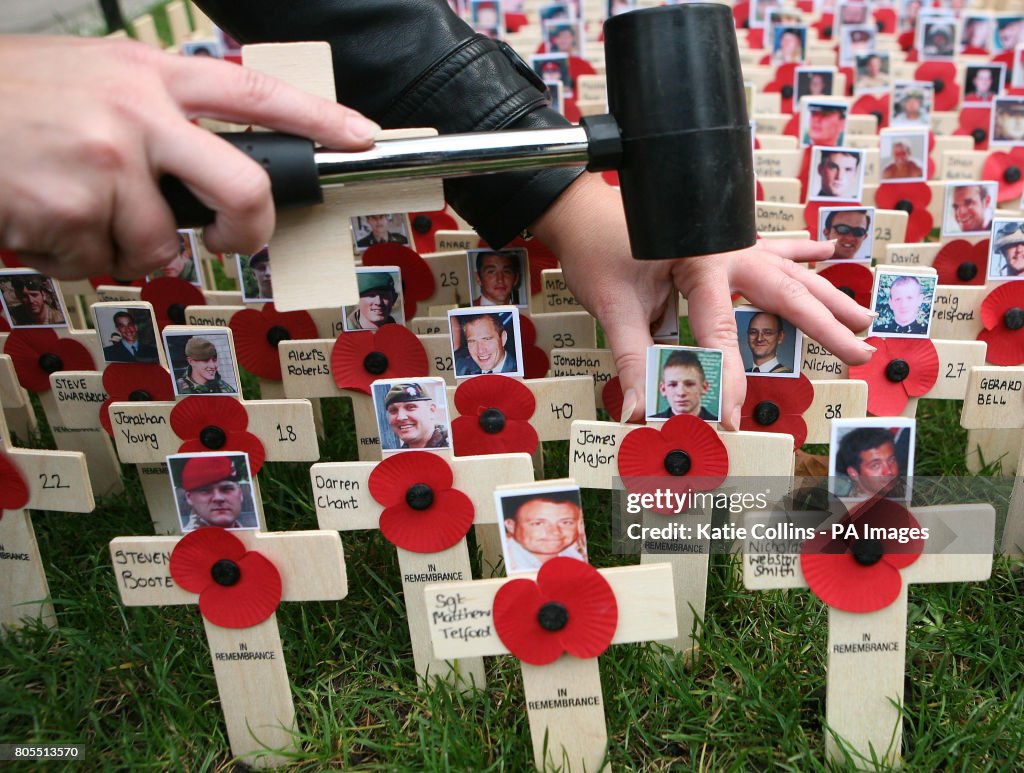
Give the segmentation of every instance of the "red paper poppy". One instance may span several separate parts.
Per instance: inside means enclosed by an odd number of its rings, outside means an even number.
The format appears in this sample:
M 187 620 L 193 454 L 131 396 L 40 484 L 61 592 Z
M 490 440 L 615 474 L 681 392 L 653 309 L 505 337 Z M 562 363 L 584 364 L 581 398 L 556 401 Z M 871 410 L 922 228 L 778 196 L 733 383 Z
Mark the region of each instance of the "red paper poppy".
M 22 268 L 26 266 L 18 259 L 16 251 L 8 249 L 0 249 L 0 265 L 6 268 Z
M 132 280 L 120 280 L 110 275 L 101 275 L 89 277 L 88 281 L 93 288 L 97 289 L 101 286 L 132 287 L 144 287 L 147 283 L 147 279 L 144 277 Z
M 984 285 L 986 276 L 990 241 L 985 239 L 973 245 L 964 239 L 958 239 L 945 244 L 934 258 L 933 265 L 937 273 L 937 283 L 941 285 Z
M 785 125 L 782 132 L 785 136 L 799 137 L 800 121 L 800 114 L 795 112 Z
M 383 243 L 370 246 L 364 253 L 362 259 L 362 266 L 398 266 L 400 271 L 406 319 L 415 318 L 418 302 L 426 300 L 434 294 L 436 287 L 435 277 L 429 266 L 418 253 L 403 245 L 392 243 Z
M 632 430 L 623 437 L 619 450 L 617 468 L 626 490 L 640 494 L 671 488 L 681 494 L 691 490 L 703 491 L 712 490 L 721 485 L 728 473 L 729 461 L 727 450 L 716 432 L 704 421 L 693 415 L 676 415 L 664 423 L 661 428 L 643 427 Z M 679 514 L 673 509 L 650 508 L 655 512 L 666 514 Z
M 370 492 L 374 499 L 384 507 L 379 523 L 380 530 L 387 540 L 399 547 L 416 553 L 434 553 L 450 548 L 464 537 L 473 523 L 475 512 L 473 502 L 462 492 L 452 488 L 453 474 L 448 462 L 439 455 L 428 452 L 410 452 L 389 456 L 375 467 L 368 480 Z
M 811 25 L 811 28 L 816 30 L 818 35 L 818 40 L 831 40 L 833 36 L 834 13 L 823 13 L 818 21 Z
M 181 325 L 186 324 L 185 308 L 189 306 L 199 306 L 206 305 L 206 300 L 201 290 L 185 280 L 174 277 L 160 277 L 149 282 L 142 288 L 141 299 L 152 304 L 160 331 L 168 324 Z
M 984 106 L 980 107 L 963 107 L 959 113 L 958 126 L 952 134 L 960 136 L 972 136 L 975 150 L 986 150 L 988 146 L 988 136 L 991 126 L 991 107 Z
M 747 393 L 741 412 L 740 430 L 760 432 L 775 432 L 793 435 L 795 448 L 802 446 L 807 436 L 807 427 L 803 415 L 814 400 L 814 387 L 808 378 L 801 374 L 797 379 L 747 376 Z
M 876 26 L 880 34 L 891 34 L 895 33 L 896 29 L 897 18 L 895 9 L 888 7 L 877 7 L 873 12 L 873 17 L 876 23 Z
M 419 255 L 436 252 L 436 233 L 441 230 L 458 230 L 458 224 L 446 209 L 430 212 L 412 212 L 408 213 L 409 218 L 412 228 L 415 250 Z
M 4 510 L 13 510 L 23 508 L 28 503 L 30 496 L 29 490 L 20 470 L 13 462 L 7 454 L 0 450 L 0 518 L 2 518 Z
M 732 10 L 736 29 L 742 29 L 748 27 L 749 7 L 750 3 L 746 0 L 741 0 L 741 2 L 736 3 Z
M 778 66 L 775 71 L 773 80 L 764 86 L 763 91 L 767 93 L 780 93 L 782 98 L 780 112 L 784 114 L 793 113 L 793 106 L 795 75 L 796 63 L 786 63 Z
M 609 170 L 601 173 L 601 176 L 605 183 L 612 187 L 618 188 L 620 185 L 618 174 L 616 170 Z
M 5 316 L 0 313 L 0 333 L 6 333 L 11 331 L 11 327 Z
M 897 38 L 897 42 L 903 52 L 912 52 L 917 53 L 914 49 L 915 37 L 915 30 L 909 30 L 900 34 Z
M 307 311 L 278 312 L 272 303 L 266 303 L 261 310 L 245 309 L 237 312 L 232 316 L 229 325 L 233 333 L 236 353 L 239 363 L 252 374 L 263 379 L 279 381 L 283 378 L 278 348 L 280 341 L 315 339 L 318 335 L 314 321 Z
M 109 398 L 101 404 L 99 413 L 101 425 L 113 437 L 113 432 L 109 412 L 110 404 L 118 402 L 141 401 L 170 401 L 174 399 L 174 394 L 171 374 L 162 366 L 157 364 L 143 364 L 111 363 L 104 368 L 102 383 Z
M 948 61 L 929 61 L 920 65 L 915 71 L 914 80 L 931 82 L 934 87 L 934 109 L 940 111 L 954 111 L 959 103 L 959 86 L 956 81 L 957 70 L 955 63 Z
M 601 392 L 601 405 L 614 421 L 618 422 L 622 421 L 623 395 L 620 378 L 617 375 L 608 380 Z M 643 417 L 629 422 L 632 423 L 642 425 L 644 421 Z
M 510 249 L 521 248 L 527 250 L 530 279 L 530 294 L 535 295 L 542 291 L 542 270 L 559 268 L 559 262 L 557 257 L 546 244 L 536 237 L 526 238 L 518 236 L 502 249 Z M 479 247 L 493 249 L 485 241 L 481 240 Z M 618 185 L 616 172 L 615 185 Z
M 182 441 L 178 453 L 208 452 L 213 451 L 248 453 L 252 475 L 258 474 L 266 455 L 264 446 L 259 437 L 247 431 L 248 415 L 245 406 L 236 398 L 225 396 L 193 396 L 185 398 L 176 404 L 170 414 L 171 428 Z
M 554 557 L 543 564 L 535 580 L 523 578 L 507 581 L 496 593 L 492 610 L 495 630 L 504 645 L 520 660 L 535 665 L 548 665 L 566 653 L 581 659 L 598 657 L 608 648 L 617 628 L 618 620 L 617 600 L 610 584 L 596 569 L 583 561 L 566 557 Z
M 475 377 L 459 384 L 454 396 L 454 404 L 460 415 L 452 421 L 453 447 L 457 456 L 481 455 L 520 452 L 533 454 L 539 442 L 537 432 L 529 422 L 536 408 L 535 397 L 528 387 L 520 381 L 504 376 L 492 374 Z
M 191 532 L 181 538 L 171 553 L 169 567 L 173 580 L 186 591 L 199 594 L 199 608 L 204 618 L 216 626 L 236 629 L 252 627 L 269 618 L 275 611 L 282 597 L 282 584 L 280 575 L 273 563 L 257 551 L 248 551 L 242 541 L 228 531 L 218 527 L 204 527 Z
M 92 356 L 84 345 L 71 338 L 60 338 L 53 329 L 43 328 L 13 329 L 8 335 L 4 350 L 11 358 L 21 386 L 32 392 L 46 392 L 50 390 L 50 374 L 60 371 L 92 371 L 96 369 Z
M 878 188 L 875 195 L 876 206 L 883 209 L 894 209 L 909 212 L 906 236 L 906 242 L 920 242 L 931 232 L 934 222 L 928 206 L 931 200 L 931 190 L 926 182 L 913 182 L 891 183 L 883 182 Z
M 1000 203 L 1012 201 L 1016 205 L 1019 201 L 1024 191 L 1024 147 L 1014 147 L 1008 152 L 996 151 L 989 154 L 983 166 L 982 179 L 995 181 L 999 184 L 998 199 Z
M 549 370 L 550 365 L 547 353 L 535 344 L 536 338 L 536 329 L 527 314 L 520 314 L 520 330 L 524 363 L 524 378 L 544 378 Z
M 919 523 L 907 509 L 888 499 L 883 498 L 871 501 L 853 511 L 835 525 L 843 527 L 843 532 L 833 539 L 831 529 L 820 532 L 818 536 L 804 544 L 801 554 L 801 570 L 811 591 L 830 607 L 852 613 L 866 613 L 880 610 L 888 606 L 899 596 L 902 586 L 900 570 L 914 564 L 923 549 L 923 540 L 917 537 L 901 544 L 894 536 L 904 529 L 920 529 Z M 904 530 L 903 535 L 914 534 Z
M 917 397 L 929 391 L 937 380 L 939 369 L 938 352 L 930 339 L 885 338 L 869 337 L 865 342 L 877 348 L 867 364 L 849 367 L 849 378 L 868 382 L 868 412 L 876 416 L 897 416 L 903 411 L 910 396 Z
M 828 266 L 820 271 L 819 275 L 829 281 L 832 285 L 854 299 L 857 303 L 865 308 L 870 308 L 870 302 L 873 285 L 873 275 L 867 265 L 855 263 L 836 263 Z
M 852 200 L 848 201 L 837 200 L 833 201 L 810 201 L 806 202 L 804 212 L 806 230 L 813 235 L 819 234 L 819 214 L 822 207 L 829 208 L 848 206 L 858 206 L 861 202 Z
M 985 329 L 979 333 L 978 339 L 988 343 L 986 361 L 996 365 L 1013 366 L 1024 364 L 1024 281 L 1010 281 L 1002 284 L 987 295 L 981 306 L 981 320 Z
M 886 94 L 877 96 L 868 94 L 858 97 L 853 103 L 851 107 L 851 113 L 861 115 L 873 115 L 877 118 L 879 130 L 888 126 L 890 107 L 890 95 Z
M 398 324 L 388 324 L 375 331 L 353 331 L 339 334 L 332 349 L 331 363 L 334 380 L 339 388 L 353 390 L 369 395 L 371 382 L 376 379 L 411 378 L 429 376 L 429 362 L 423 345 L 413 332 Z

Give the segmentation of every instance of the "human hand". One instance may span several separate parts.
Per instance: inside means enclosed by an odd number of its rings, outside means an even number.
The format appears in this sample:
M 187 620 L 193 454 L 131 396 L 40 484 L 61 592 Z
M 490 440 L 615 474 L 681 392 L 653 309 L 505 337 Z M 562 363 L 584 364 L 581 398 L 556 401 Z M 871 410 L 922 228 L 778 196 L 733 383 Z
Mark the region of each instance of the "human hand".
M 189 122 L 199 116 L 258 125 L 307 137 L 331 148 L 358 150 L 369 147 L 380 128 L 357 112 L 306 93 L 260 73 L 217 60 L 174 56 L 131 41 L 27 36 L 0 38 L 0 103 L 5 105 L 0 125 L 0 246 L 15 250 L 25 263 L 60 280 L 107 273 L 126 278 L 143 275 L 173 260 L 179 252 L 174 217 L 156 183 L 163 174 L 177 176 L 217 217 L 205 230 L 204 239 L 212 251 L 254 252 L 269 240 L 275 222 L 268 177 L 260 165 L 213 134 Z
M 699 346 L 723 350 L 722 425 L 727 429 L 738 430 L 746 386 L 731 297 L 737 291 L 758 308 L 777 313 L 849 364 L 866 363 L 874 349 L 850 332 L 867 328 L 873 315 L 824 279 L 795 262 L 828 260 L 835 248 L 831 242 L 761 240 L 753 247 L 729 253 L 674 260 L 642 261 L 632 260 L 620 195 L 594 175 L 582 175 L 531 228 L 561 258 L 564 278 L 577 299 L 597 318 L 613 353 L 623 391 L 623 419 L 644 417 L 646 348 L 651 345 L 650 324 L 664 312 L 671 293 L 680 292 L 687 298 L 689 324 Z

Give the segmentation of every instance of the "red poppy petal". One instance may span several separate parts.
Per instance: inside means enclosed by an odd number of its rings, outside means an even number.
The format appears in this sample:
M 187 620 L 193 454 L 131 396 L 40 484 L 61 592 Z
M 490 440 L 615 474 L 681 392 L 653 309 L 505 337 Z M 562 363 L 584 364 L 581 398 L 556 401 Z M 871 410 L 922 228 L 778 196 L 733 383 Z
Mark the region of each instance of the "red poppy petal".
M 230 322 L 238 360 L 244 368 L 258 377 L 269 380 L 280 381 L 282 377 L 280 359 L 277 348 L 271 341 L 271 331 L 275 340 L 281 340 L 282 335 L 288 340 L 305 340 L 317 338 L 318 334 L 312 317 L 305 311 L 277 312 L 272 303 L 268 303 L 261 310 L 245 309 L 234 314 Z
M 608 648 L 617 628 L 618 618 L 617 602 L 613 590 L 605 578 L 592 566 L 579 560 L 565 557 L 556 557 L 544 563 L 538 573 L 537 582 L 542 594 L 563 604 L 568 612 L 568 623 L 559 633 L 562 644 L 567 652 L 577 658 L 590 658 L 599 656 Z
M 266 450 L 259 437 L 246 431 L 231 431 L 226 433 L 224 445 L 216 449 L 211 449 L 195 437 L 184 440 L 178 449 L 178 453 L 207 453 L 213 450 L 221 451 L 225 453 L 232 452 L 247 453 L 251 475 L 257 475 L 261 469 L 266 457 Z
M 390 265 L 399 266 L 403 292 L 403 301 L 406 307 L 406 316 L 410 319 L 415 316 L 417 302 L 428 298 L 434 294 L 436 285 L 435 277 L 426 261 L 415 251 L 406 246 L 394 243 L 384 243 L 370 246 L 364 253 L 362 259 L 363 266 L 383 266 Z M 428 251 L 435 249 L 432 244 Z
M 60 359 L 59 370 L 95 370 L 95 364 L 88 350 L 80 343 L 72 339 L 60 339 L 53 329 L 39 328 L 41 329 L 16 329 L 8 334 L 4 352 L 10 356 L 20 383 L 24 388 L 34 392 L 46 392 L 50 390 L 49 373 L 42 368 L 40 361 L 45 355 L 53 355 Z
M 857 303 L 866 308 L 870 308 L 870 300 L 873 281 L 873 276 L 869 268 L 862 264 L 849 263 L 829 265 L 818 273 L 837 288 L 845 292 L 849 291 L 853 293 L 853 298 Z
M 439 492 L 451 489 L 453 482 L 453 473 L 447 461 L 439 455 L 428 452 L 409 452 L 391 455 L 375 466 L 368 479 L 368 484 L 371 495 L 377 502 L 385 507 L 404 505 L 406 494 L 409 488 L 416 484 L 424 484 L 430 487 L 436 496 Z
M 282 586 L 280 574 L 272 562 L 258 552 L 248 551 L 236 562 L 240 573 L 239 581 L 233 586 L 223 586 L 212 581 L 200 594 L 199 607 L 203 616 L 214 625 L 234 629 L 247 628 L 261 623 L 273 614 L 281 600 Z
M 870 567 L 861 566 L 850 554 L 825 554 L 803 553 L 801 557 L 801 568 L 806 582 L 814 595 L 831 607 L 851 613 L 869 613 L 885 608 L 897 598 L 903 585 L 899 571 L 882 560 Z
M 225 559 L 237 561 L 246 553 L 245 545 L 234 535 L 220 527 L 205 527 L 188 533 L 178 541 L 172 552 L 169 565 L 170 572 L 176 584 L 192 593 L 201 593 L 208 585 L 213 584 L 211 569 L 218 560 Z
M 455 219 L 445 210 L 439 210 L 430 212 L 409 212 L 409 218 L 413 228 L 413 236 L 416 253 L 422 254 L 434 252 L 436 248 L 435 235 L 439 230 L 457 230 L 458 225 Z M 411 319 L 414 315 L 407 313 L 407 318 Z M 426 225 L 425 231 L 419 229 Z
M 941 285 L 983 285 L 986 279 L 989 247 L 989 240 L 985 239 L 975 245 L 963 239 L 956 239 L 945 244 L 936 255 L 933 261 L 933 265 L 937 273 L 937 283 Z M 959 272 L 963 264 L 973 264 L 975 270 L 972 279 L 965 280 L 960 277 Z
M 902 358 L 910 364 L 910 372 L 907 378 L 902 382 L 902 386 L 910 396 L 921 396 L 931 389 L 937 380 L 939 369 L 939 359 L 937 351 L 931 340 L 927 339 L 894 339 L 889 346 L 890 353 Z
M 536 400 L 530 389 L 520 381 L 504 376 L 492 374 L 476 377 L 462 382 L 457 388 L 454 395 L 454 404 L 461 416 L 476 416 L 484 410 L 494 408 L 502 412 L 507 419 L 526 420 L 532 418 L 536 407 Z
M 473 523 L 475 511 L 472 501 L 461 491 L 449 489 L 435 492 L 433 505 L 425 510 L 415 510 L 404 502 L 386 509 L 382 512 L 379 522 L 380 531 L 389 542 L 403 549 L 419 553 L 433 553 L 448 549 L 464 538 Z
M 978 340 L 987 342 L 986 362 L 996 365 L 1013 366 L 1024 364 L 1024 329 L 1012 331 L 1002 326 L 994 330 L 983 330 L 978 333 Z
M 29 499 L 29 490 L 20 470 L 10 459 L 6 454 L 0 451 L 0 510 L 7 509 L 19 509 L 25 506 Z
M 171 374 L 163 366 L 156 364 L 110 363 L 104 368 L 102 381 L 105 390 L 111 398 L 111 402 L 128 401 L 133 393 L 145 393 L 151 401 L 171 401 L 174 397 Z
M 238 399 L 222 395 L 200 396 L 187 396 L 175 405 L 170 414 L 171 427 L 180 438 L 185 439 L 197 437 L 202 430 L 210 426 L 215 426 L 226 432 L 246 430 L 248 423 L 248 415 L 246 409 Z
M 459 416 L 452 421 L 453 447 L 456 456 L 467 456 L 506 453 L 533 453 L 538 446 L 539 437 L 535 429 L 527 421 L 507 419 L 501 432 L 493 433 L 485 432 L 480 425 L 479 416 Z
M 186 306 L 206 305 L 205 297 L 200 289 L 186 281 L 175 277 L 162 277 L 151 280 L 144 286 L 140 295 L 141 299 L 152 304 L 160 331 L 168 324 L 184 324 L 183 311 Z
M 672 449 L 678 448 L 685 451 L 690 457 L 692 466 L 686 477 L 706 479 L 692 486 L 699 491 L 718 487 L 728 473 L 729 459 L 727 449 L 715 430 L 710 427 L 708 423 L 693 415 L 681 415 L 670 418 L 661 428 L 662 439 Z
M 1011 308 L 1024 308 L 1024 282 L 1012 281 L 1001 284 L 989 293 L 984 299 L 981 305 L 981 321 L 986 329 L 994 330 L 1004 326 L 1004 314 Z
M 520 660 L 535 665 L 546 665 L 558 659 L 564 651 L 561 639 L 556 632 L 547 631 L 540 626 L 537 620 L 538 611 L 547 600 L 533 580 L 516 578 L 505 583 L 500 587 L 495 596 L 492 611 L 495 630 L 503 644 Z
M 868 382 L 868 412 L 877 416 L 898 416 L 906 406 L 908 395 L 901 383 L 891 381 L 886 375 L 886 369 L 893 360 L 900 358 L 900 350 L 889 348 L 901 339 L 885 339 L 870 337 L 864 342 L 876 347 L 878 351 L 872 354 L 871 359 L 863 365 L 849 366 L 849 376 L 850 380 L 862 380 Z
M 741 431 L 766 432 L 789 434 L 794 437 L 794 447 L 799 448 L 806 441 L 807 429 L 806 421 L 800 416 L 782 414 L 772 425 L 762 425 L 751 416 L 742 416 L 740 426 Z
M 659 431 L 651 427 L 640 427 L 629 432 L 623 437 L 619 450 L 617 463 L 619 475 L 624 478 L 629 477 L 665 476 L 664 457 L 669 450 Z

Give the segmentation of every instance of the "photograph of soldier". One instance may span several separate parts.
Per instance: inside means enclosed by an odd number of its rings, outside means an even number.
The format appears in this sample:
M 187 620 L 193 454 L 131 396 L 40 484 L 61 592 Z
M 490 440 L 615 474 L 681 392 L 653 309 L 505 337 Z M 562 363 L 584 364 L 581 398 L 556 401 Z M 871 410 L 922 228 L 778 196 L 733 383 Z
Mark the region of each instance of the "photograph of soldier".
M 253 498 L 252 482 L 247 453 L 225 453 L 177 454 L 166 457 L 182 532 L 187 533 L 199 528 L 212 526 L 232 530 L 252 530 L 260 528 L 259 517 Z
M 67 319 L 59 292 L 53 279 L 34 272 L 16 269 L 0 271 L 0 297 L 7 317 L 12 327 L 16 328 L 43 327 L 67 327 Z
M 375 330 L 386 324 L 405 324 L 404 311 L 401 301 L 401 282 L 400 269 L 395 266 L 377 266 L 373 267 L 357 267 L 355 270 L 360 302 L 354 306 L 343 306 L 343 326 L 346 331 Z
M 880 269 L 876 270 L 875 287 L 871 308 L 878 314 L 870 329 L 871 334 L 883 337 L 928 337 L 937 283 L 936 275 L 899 273 Z
M 444 381 L 440 378 L 425 378 L 414 380 L 384 380 L 372 382 L 371 388 L 383 452 L 407 450 L 450 448 L 450 424 L 448 416 Z
M 239 382 L 228 332 L 220 332 L 221 328 L 203 328 L 201 334 L 164 331 L 165 348 L 174 378 L 175 394 L 182 395 L 237 394 Z

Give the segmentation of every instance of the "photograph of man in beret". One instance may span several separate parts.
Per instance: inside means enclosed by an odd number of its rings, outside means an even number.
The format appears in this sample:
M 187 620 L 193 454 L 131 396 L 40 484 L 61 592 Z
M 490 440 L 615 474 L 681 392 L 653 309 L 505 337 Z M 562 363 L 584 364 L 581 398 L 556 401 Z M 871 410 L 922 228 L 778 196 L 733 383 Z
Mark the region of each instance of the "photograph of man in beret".
M 203 453 L 170 456 L 167 460 L 173 482 L 181 527 L 183 533 L 210 526 L 228 529 L 259 529 L 258 517 L 248 491 L 251 479 L 246 453 L 221 454 Z

